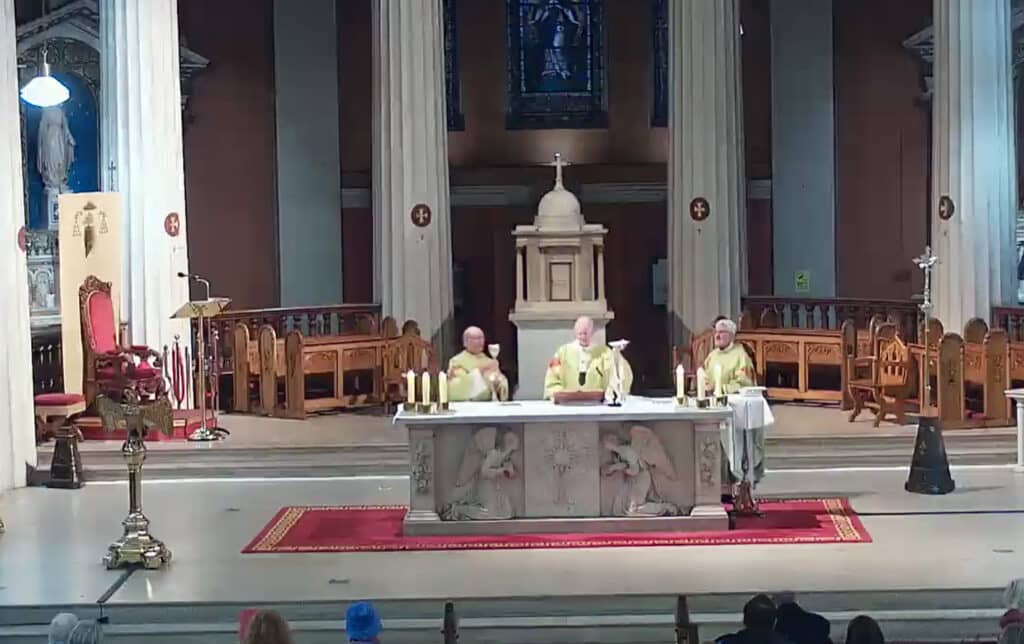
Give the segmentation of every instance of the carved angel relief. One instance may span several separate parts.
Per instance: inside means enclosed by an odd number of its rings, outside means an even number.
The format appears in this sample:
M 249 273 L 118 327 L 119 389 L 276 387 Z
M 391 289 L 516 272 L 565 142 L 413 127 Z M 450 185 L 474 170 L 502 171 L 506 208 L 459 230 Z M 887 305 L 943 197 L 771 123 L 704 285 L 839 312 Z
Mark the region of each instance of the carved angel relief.
M 440 515 L 443 520 L 464 520 L 509 519 L 515 517 L 511 500 L 505 488 L 507 481 L 517 475 L 512 459 L 513 454 L 519 449 L 519 437 L 509 430 L 498 436 L 497 427 L 484 427 L 474 433 L 465 451 L 459 470 L 452 502 L 443 507 Z
M 655 433 L 648 427 L 637 425 L 629 429 L 629 442 L 625 442 L 616 434 L 606 434 L 602 442 L 605 449 L 611 453 L 612 461 L 603 468 L 604 476 L 620 478 L 620 488 L 615 492 L 611 512 L 617 516 L 664 516 L 681 514 L 679 507 L 667 501 L 659 491 L 668 487 L 669 482 L 677 480 L 677 474 L 663 446 Z

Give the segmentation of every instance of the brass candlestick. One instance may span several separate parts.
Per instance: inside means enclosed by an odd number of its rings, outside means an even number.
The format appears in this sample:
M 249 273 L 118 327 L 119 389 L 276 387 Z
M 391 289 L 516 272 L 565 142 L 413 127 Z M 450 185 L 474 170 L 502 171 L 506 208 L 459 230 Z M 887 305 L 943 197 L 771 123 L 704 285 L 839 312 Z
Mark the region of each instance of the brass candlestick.
M 104 563 L 109 570 L 128 565 L 141 565 L 148 569 L 159 569 L 169 564 L 172 556 L 171 552 L 164 543 L 152 536 L 149 531 L 149 521 L 142 510 L 142 467 L 146 457 L 146 449 L 140 434 L 130 430 L 128 438 L 122 446 L 122 455 L 128 467 L 129 479 L 129 513 L 122 522 L 124 532 L 121 538 L 109 546 L 108 551 L 104 558 Z
M 930 376 L 930 356 L 929 329 L 930 313 L 933 307 L 931 299 L 930 279 L 933 267 L 938 258 L 933 255 L 931 247 L 926 245 L 925 252 L 912 261 L 924 272 L 924 282 L 922 302 L 919 307 L 923 315 L 923 341 L 924 345 L 923 366 L 925 390 L 922 411 L 931 407 L 932 391 Z

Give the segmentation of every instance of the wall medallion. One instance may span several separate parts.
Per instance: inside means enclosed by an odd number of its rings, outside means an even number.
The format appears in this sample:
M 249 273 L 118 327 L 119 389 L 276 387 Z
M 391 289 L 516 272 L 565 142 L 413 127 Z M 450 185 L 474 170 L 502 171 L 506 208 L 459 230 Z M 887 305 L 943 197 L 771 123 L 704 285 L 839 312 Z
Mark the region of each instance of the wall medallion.
M 432 219 L 432 213 L 429 206 L 421 203 L 414 206 L 410 213 L 411 220 L 414 225 L 421 228 L 429 226 Z
M 944 195 L 939 199 L 938 210 L 938 214 L 941 220 L 948 220 L 952 218 L 955 213 L 955 205 L 952 199 L 948 195 Z
M 694 221 L 701 222 L 707 219 L 710 215 L 711 211 L 709 202 L 704 197 L 696 197 L 690 203 L 689 208 L 690 216 Z

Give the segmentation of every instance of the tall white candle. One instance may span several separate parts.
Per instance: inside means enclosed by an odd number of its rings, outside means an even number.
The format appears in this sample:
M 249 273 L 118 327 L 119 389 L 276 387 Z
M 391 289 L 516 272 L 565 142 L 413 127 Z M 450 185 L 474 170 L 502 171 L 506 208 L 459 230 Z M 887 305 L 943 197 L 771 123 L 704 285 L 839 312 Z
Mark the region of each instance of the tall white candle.
M 697 384 L 697 395 L 698 399 L 703 399 L 706 397 L 707 391 L 706 375 L 703 367 L 699 367 L 696 372 Z
M 431 383 L 429 371 L 424 371 L 422 375 L 422 403 L 425 405 L 429 405 L 431 400 Z
M 440 404 L 444 404 L 448 403 L 448 385 L 446 372 L 441 371 L 438 376 L 438 400 Z
M 685 371 L 683 365 L 678 365 L 676 368 L 676 395 L 677 399 L 681 399 L 685 397 Z
M 407 402 L 410 404 L 415 404 L 416 400 L 416 388 L 415 375 L 414 371 L 410 370 L 406 373 L 407 387 Z
M 722 370 L 720 364 L 716 364 L 714 367 L 714 393 L 715 397 L 720 397 L 723 395 L 722 376 Z

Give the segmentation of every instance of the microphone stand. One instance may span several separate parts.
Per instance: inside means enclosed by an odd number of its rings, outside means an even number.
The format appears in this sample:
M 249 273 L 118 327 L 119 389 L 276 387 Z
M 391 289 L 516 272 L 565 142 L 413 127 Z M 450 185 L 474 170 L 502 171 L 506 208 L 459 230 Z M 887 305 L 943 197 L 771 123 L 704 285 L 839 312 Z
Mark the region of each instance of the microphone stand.
M 206 378 L 205 333 L 205 318 L 202 305 L 198 309 L 197 323 L 198 329 L 196 340 L 196 353 L 199 406 L 201 417 L 200 426 L 188 436 L 188 441 L 201 442 L 219 440 L 220 436 L 215 432 L 210 430 L 207 425 L 206 402 Z M 177 276 L 201 283 L 205 286 L 206 296 L 205 301 L 210 301 L 210 281 L 196 275 L 179 272 Z

